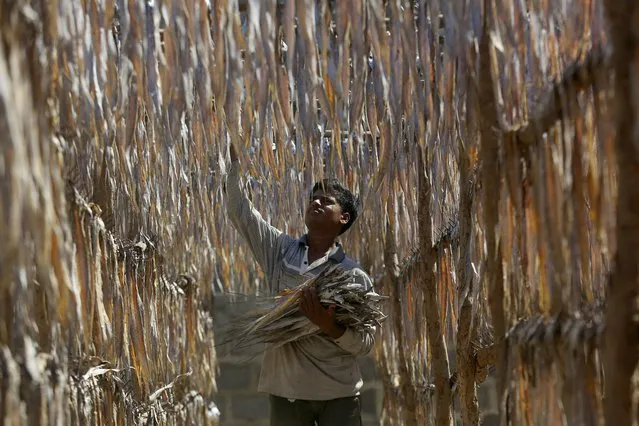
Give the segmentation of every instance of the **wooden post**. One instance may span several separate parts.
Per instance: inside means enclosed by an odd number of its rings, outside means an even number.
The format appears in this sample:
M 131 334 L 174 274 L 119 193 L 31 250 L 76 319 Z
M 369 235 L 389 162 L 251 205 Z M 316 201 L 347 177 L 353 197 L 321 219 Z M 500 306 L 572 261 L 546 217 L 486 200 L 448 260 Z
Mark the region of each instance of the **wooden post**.
M 639 109 L 638 99 L 639 79 L 636 74 L 639 63 L 639 3 L 635 0 L 606 0 L 605 6 L 612 33 L 614 82 L 616 117 L 616 150 L 618 170 L 617 229 L 617 249 L 606 304 L 606 326 L 603 355 L 605 382 L 604 415 L 607 425 L 619 426 L 632 424 L 632 378 L 639 356 L 636 340 L 637 332 L 636 314 L 639 279 L 639 187 Z
M 482 167 L 481 174 L 483 189 L 483 218 L 487 249 L 486 276 L 489 303 L 495 334 L 495 344 L 498 352 L 497 369 L 497 387 L 501 417 L 501 403 L 506 386 L 505 351 L 504 339 L 506 330 L 504 306 L 504 293 L 501 255 L 496 238 L 499 224 L 500 179 L 501 175 L 499 164 L 499 126 L 495 96 L 495 85 L 491 69 L 489 23 L 492 16 L 492 5 L 491 0 L 486 0 L 484 11 L 484 26 L 479 46 L 480 64 L 478 90 L 478 99 L 481 114 L 480 127 Z
M 436 281 L 434 272 L 435 258 L 432 249 L 432 235 L 430 211 L 431 187 L 427 172 L 426 161 L 421 154 L 419 164 L 419 210 L 418 214 L 419 224 L 419 239 L 422 258 L 421 264 L 422 268 L 421 280 L 424 293 L 424 310 L 426 317 L 428 339 L 430 346 L 431 362 L 434 373 L 434 378 L 436 407 L 435 424 L 439 426 L 452 424 L 450 378 L 449 361 L 439 311 Z

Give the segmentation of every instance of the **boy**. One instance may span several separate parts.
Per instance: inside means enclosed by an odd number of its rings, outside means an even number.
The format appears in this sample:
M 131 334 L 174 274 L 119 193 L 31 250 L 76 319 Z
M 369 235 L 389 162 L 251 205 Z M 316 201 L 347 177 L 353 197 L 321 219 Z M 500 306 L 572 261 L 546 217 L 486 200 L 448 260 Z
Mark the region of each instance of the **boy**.
M 270 424 L 275 426 L 361 426 L 361 411 L 359 393 L 363 383 L 356 357 L 368 354 L 374 345 L 374 326 L 365 332 L 343 327 L 335 321 L 333 307 L 324 308 L 313 290 L 307 290 L 300 304 L 300 311 L 321 329 L 321 333 L 275 348 L 267 348 L 263 358 L 258 390 L 269 394 L 271 411 Z M 353 224 L 358 214 L 358 202 L 351 192 L 334 179 L 326 179 L 314 185 L 305 214 L 305 222 L 308 232 L 299 238 L 289 236 L 267 223 L 241 190 L 239 164 L 235 149 L 230 145 L 231 166 L 227 180 L 227 210 L 232 224 L 247 242 L 253 255 L 265 272 L 269 291 L 275 294 L 285 289 L 298 286 L 330 265 L 339 264 L 342 268 L 355 271 L 359 281 L 369 289 L 373 287 L 370 278 L 354 261 L 347 257 L 337 238 Z

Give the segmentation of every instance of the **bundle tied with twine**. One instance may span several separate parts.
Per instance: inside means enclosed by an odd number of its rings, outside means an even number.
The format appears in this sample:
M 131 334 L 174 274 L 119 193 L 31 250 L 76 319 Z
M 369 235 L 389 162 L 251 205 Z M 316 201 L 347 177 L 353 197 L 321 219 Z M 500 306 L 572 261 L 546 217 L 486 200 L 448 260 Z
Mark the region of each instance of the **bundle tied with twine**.
M 380 327 L 386 316 L 381 309 L 381 302 L 388 297 L 377 294 L 373 289 L 357 281 L 356 270 L 346 270 L 337 265 L 325 269 L 321 273 L 292 289 L 284 290 L 277 295 L 265 298 L 257 308 L 237 317 L 226 329 L 226 343 L 231 343 L 231 351 L 242 350 L 261 344 L 268 344 L 271 348 L 276 347 L 320 333 L 320 329 L 300 312 L 299 306 L 305 290 L 309 288 L 314 288 L 322 305 L 326 307 L 333 305 L 335 318 L 339 325 L 360 331 L 364 331 L 373 327 Z

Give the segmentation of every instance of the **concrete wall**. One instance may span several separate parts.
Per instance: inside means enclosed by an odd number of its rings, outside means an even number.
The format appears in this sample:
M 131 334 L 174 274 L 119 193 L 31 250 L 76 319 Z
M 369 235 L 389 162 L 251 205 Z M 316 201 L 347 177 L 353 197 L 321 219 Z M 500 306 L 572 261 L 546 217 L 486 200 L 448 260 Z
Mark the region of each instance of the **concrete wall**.
M 224 355 L 224 347 L 219 347 L 218 359 L 219 367 L 217 378 L 218 394 L 214 399 L 221 412 L 221 426 L 268 426 L 269 408 L 268 397 L 256 391 L 260 368 L 260 358 L 258 357 L 249 360 L 235 356 Z M 364 384 L 361 395 L 362 405 L 362 417 L 364 426 L 379 426 L 383 400 L 383 386 L 378 377 L 376 363 L 370 356 L 359 359 L 360 368 L 363 376 Z M 480 387 L 478 391 L 478 397 L 482 413 L 483 424 L 488 426 L 497 425 L 496 410 L 497 404 L 494 379 L 490 376 Z M 216 339 L 221 338 L 221 331 L 231 318 L 231 313 L 244 311 L 251 304 L 234 302 L 227 296 L 217 296 L 213 305 L 214 320 L 216 325 Z M 459 420 L 456 424 L 462 424 Z

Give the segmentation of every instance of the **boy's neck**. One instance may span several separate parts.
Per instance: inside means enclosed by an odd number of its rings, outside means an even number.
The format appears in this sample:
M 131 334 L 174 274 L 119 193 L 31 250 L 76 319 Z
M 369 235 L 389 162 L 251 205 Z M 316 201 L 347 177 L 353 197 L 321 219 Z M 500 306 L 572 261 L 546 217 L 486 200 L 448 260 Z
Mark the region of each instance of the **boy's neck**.
M 336 241 L 336 237 L 332 236 L 328 236 L 324 234 L 318 233 L 313 233 L 310 229 L 307 235 L 307 243 L 309 252 L 309 256 L 316 256 L 318 258 L 330 250 L 334 246 Z

